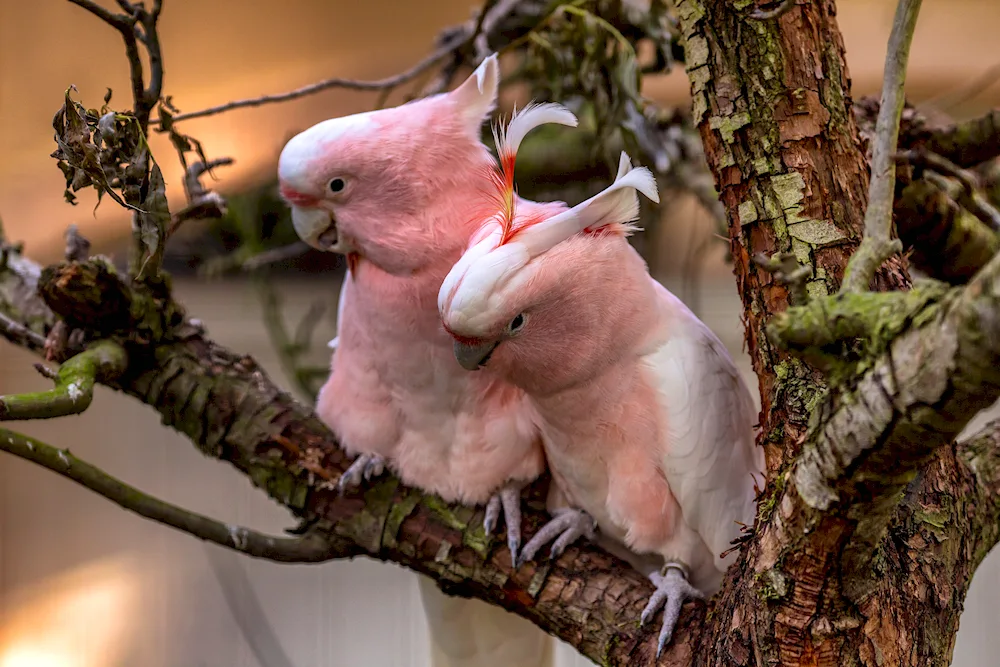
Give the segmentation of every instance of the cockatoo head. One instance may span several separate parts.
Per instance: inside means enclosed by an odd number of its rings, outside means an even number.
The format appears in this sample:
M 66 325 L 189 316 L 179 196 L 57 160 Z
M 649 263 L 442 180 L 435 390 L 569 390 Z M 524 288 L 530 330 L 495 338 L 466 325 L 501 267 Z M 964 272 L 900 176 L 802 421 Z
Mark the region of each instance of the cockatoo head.
M 482 124 L 496 106 L 500 71 L 495 53 L 486 59 L 467 80 L 454 90 L 394 107 L 323 121 L 293 137 L 283 148 L 278 165 L 279 184 L 281 195 L 290 206 L 294 228 L 302 240 L 319 250 L 358 255 L 389 270 L 409 271 L 420 265 L 422 253 L 432 253 L 438 244 L 455 235 L 455 231 L 433 223 L 457 217 L 427 215 L 430 210 L 447 212 L 471 182 L 479 182 L 492 157 L 480 140 Z
M 584 366 L 595 371 L 594 359 L 616 334 L 616 323 L 630 321 L 635 300 L 626 291 L 642 288 L 643 281 L 608 282 L 636 257 L 623 238 L 635 229 L 631 224 L 639 215 L 638 191 L 658 202 L 656 182 L 647 168 L 633 168 L 627 155 L 622 152 L 617 178 L 609 188 L 568 210 L 543 220 L 525 220 L 517 226 L 506 225 L 502 214 L 473 237 L 472 245 L 446 277 L 439 292 L 438 305 L 444 328 L 452 335 L 456 359 L 467 371 L 486 367 L 524 388 L 553 386 L 552 378 L 580 377 Z

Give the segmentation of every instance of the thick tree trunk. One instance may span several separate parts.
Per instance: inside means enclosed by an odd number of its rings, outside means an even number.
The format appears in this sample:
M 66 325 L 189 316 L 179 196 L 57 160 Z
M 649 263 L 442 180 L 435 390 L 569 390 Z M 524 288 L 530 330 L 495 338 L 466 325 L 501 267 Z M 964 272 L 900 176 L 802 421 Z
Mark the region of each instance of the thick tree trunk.
M 806 288 L 812 298 L 836 292 L 849 257 L 859 243 L 867 200 L 868 168 L 853 114 L 843 47 L 832 0 L 799 3 L 777 20 L 755 21 L 736 2 L 683 0 L 675 5 L 682 22 L 695 116 L 705 144 L 707 157 L 728 215 L 734 270 L 745 310 L 747 343 L 761 387 L 761 440 L 767 447 L 770 480 L 779 481 L 762 503 L 762 516 L 769 519 L 784 486 L 786 464 L 797 455 L 816 407 L 822 404 L 823 382 L 818 373 L 772 346 L 763 330 L 769 319 L 789 306 L 789 291 L 752 260 L 755 255 L 789 251 L 812 272 Z M 961 492 L 972 473 L 947 448 L 913 488 L 875 562 L 876 590 L 860 599 L 849 599 L 843 589 L 841 550 L 853 528 L 851 520 L 829 519 L 795 549 L 786 549 L 779 540 L 797 540 L 795 534 L 781 535 L 781 524 L 754 540 L 713 613 L 714 618 L 733 619 L 719 626 L 705 647 L 705 665 L 905 665 L 948 664 L 964 596 L 974 565 L 965 559 L 967 539 L 940 518 L 962 510 Z M 908 289 L 910 280 L 900 258 L 888 261 L 876 279 L 876 289 Z

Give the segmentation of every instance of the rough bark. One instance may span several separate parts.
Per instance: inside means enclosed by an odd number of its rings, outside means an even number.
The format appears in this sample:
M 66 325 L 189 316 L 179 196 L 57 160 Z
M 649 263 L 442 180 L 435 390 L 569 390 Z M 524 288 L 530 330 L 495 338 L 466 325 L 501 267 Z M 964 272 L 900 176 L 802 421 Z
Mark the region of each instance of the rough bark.
M 820 376 L 797 360 L 772 348 L 764 333 L 764 322 L 788 306 L 789 290 L 751 260 L 758 253 L 793 252 L 799 262 L 812 268 L 807 291 L 814 296 L 834 293 L 842 277 L 848 255 L 859 243 L 867 197 L 868 171 L 860 146 L 851 102 L 842 40 L 836 25 L 834 4 L 829 0 L 798 5 L 776 21 L 753 21 L 727 3 L 687 0 L 675 3 L 686 42 L 686 67 L 692 86 L 694 120 L 698 125 L 721 200 L 729 213 L 729 228 L 736 280 L 746 314 L 746 339 L 762 395 L 762 429 L 771 477 L 796 451 L 823 382 Z M 893 260 L 879 276 L 876 284 L 882 288 L 907 288 L 909 280 L 901 261 Z
M 776 482 L 763 502 L 755 536 L 740 564 L 740 584 L 727 587 L 716 604 L 740 621 L 712 638 L 709 664 L 851 665 L 856 664 L 946 664 L 970 571 L 965 564 L 914 549 L 895 553 L 896 564 L 915 563 L 923 570 L 916 583 L 948 583 L 956 594 L 938 606 L 939 614 L 913 612 L 926 604 L 926 587 L 913 586 L 904 569 L 882 571 L 882 581 L 851 560 L 860 545 L 877 554 L 879 566 L 906 532 L 916 530 L 914 515 L 899 507 L 893 532 L 884 542 L 882 524 L 896 504 L 891 488 L 901 488 L 945 436 L 957 434 L 968 415 L 949 421 L 950 385 L 935 384 L 927 406 L 914 407 L 878 369 L 891 370 L 892 352 L 851 387 L 838 387 L 827 400 L 818 374 L 769 343 L 765 324 L 788 307 L 789 291 L 750 259 L 789 251 L 812 272 L 806 288 L 813 299 L 835 292 L 848 258 L 857 246 L 866 207 L 868 170 L 852 110 L 842 44 L 832 0 L 800 3 L 775 21 L 748 21 L 742 8 L 726 2 L 684 0 L 676 3 L 686 43 L 686 61 L 694 99 L 694 112 L 721 198 L 727 209 L 736 280 L 745 306 L 748 347 L 759 379 L 762 399 L 762 438 L 767 444 L 770 479 Z M 900 452 L 900 446 L 853 452 L 869 434 L 878 445 L 921 437 L 935 431 L 927 445 L 910 451 L 904 475 L 893 475 L 883 454 Z M 901 260 L 889 260 L 875 281 L 877 289 L 909 289 L 909 280 Z M 981 402 L 996 394 L 992 374 L 961 385 Z M 826 475 L 843 483 L 832 494 L 810 496 L 809 483 Z M 920 361 L 929 339 L 913 329 L 906 362 Z M 940 470 L 958 470 L 953 451 L 946 449 L 936 454 Z M 790 478 L 786 466 L 805 442 L 807 456 Z M 883 486 L 863 503 L 865 472 Z M 921 412 L 945 407 L 938 421 L 929 427 Z M 870 418 L 881 407 L 872 398 L 888 402 L 889 419 Z M 877 518 L 870 527 L 865 523 L 868 510 Z M 972 308 L 962 312 L 974 320 L 978 313 Z M 941 367 L 954 370 L 954 358 Z

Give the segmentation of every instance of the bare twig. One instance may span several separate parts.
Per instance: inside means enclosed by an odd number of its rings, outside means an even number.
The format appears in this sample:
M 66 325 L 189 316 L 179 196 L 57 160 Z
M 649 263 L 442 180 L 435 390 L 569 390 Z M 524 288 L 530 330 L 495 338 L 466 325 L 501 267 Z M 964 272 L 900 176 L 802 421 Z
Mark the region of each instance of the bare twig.
M 840 292 L 859 292 L 867 290 L 876 272 L 885 260 L 902 250 L 901 241 L 891 238 L 893 201 L 896 181 L 894 155 L 897 147 L 900 119 L 905 99 L 904 91 L 909 52 L 922 0 L 899 0 L 886 55 L 882 96 L 876 127 L 876 139 L 873 151 L 868 207 L 865 214 L 863 241 L 850 260 L 846 269 Z
M 297 538 L 272 537 L 241 526 L 225 523 L 184 509 L 148 495 L 78 458 L 65 449 L 58 449 L 31 437 L 5 429 L 0 429 L 0 451 L 4 451 L 48 469 L 110 500 L 123 508 L 143 517 L 174 528 L 199 538 L 254 557 L 285 563 L 323 562 L 343 555 L 334 545 L 314 532 Z
M 39 350 L 45 348 L 46 337 L 34 331 L 33 331 L 23 324 L 12 319 L 0 311 L 0 335 L 12 342 L 16 344 L 27 344 L 34 349 Z
M 749 14 L 749 18 L 757 20 L 768 20 L 778 18 L 792 9 L 795 4 L 795 0 L 782 0 L 781 4 L 774 8 L 769 10 L 764 10 L 757 8 Z
M 113 380 L 127 368 L 127 356 L 122 346 L 110 341 L 100 341 L 61 365 L 56 375 L 56 388 L 42 392 L 4 396 L 0 396 L 0 421 L 53 418 L 81 413 L 87 409 L 92 401 L 94 387 L 97 382 Z
M 396 75 L 383 79 L 372 81 L 365 81 L 335 77 L 287 92 L 234 101 L 193 112 L 178 114 L 171 119 L 176 122 L 215 115 L 237 109 L 261 106 L 267 104 L 289 101 L 334 88 L 364 91 L 379 91 L 395 87 L 412 80 L 431 68 L 468 40 L 467 34 L 463 31 L 412 67 Z M 161 121 L 157 118 L 151 122 L 155 125 L 161 125 Z

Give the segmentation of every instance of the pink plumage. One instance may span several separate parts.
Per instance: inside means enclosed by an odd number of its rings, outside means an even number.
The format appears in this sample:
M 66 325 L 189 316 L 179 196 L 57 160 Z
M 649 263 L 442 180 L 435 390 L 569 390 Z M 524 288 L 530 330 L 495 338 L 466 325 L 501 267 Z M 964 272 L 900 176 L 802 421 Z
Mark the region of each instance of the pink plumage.
M 569 211 L 559 212 L 498 244 L 499 234 L 482 233 L 445 280 L 437 302 L 446 328 L 456 335 L 456 355 L 467 369 L 477 367 L 524 390 L 534 407 L 555 485 L 549 508 L 556 517 L 526 545 L 523 555 L 529 559 L 545 543 L 555 538 L 554 553 L 597 528 L 601 543 L 628 559 L 655 582 L 658 590 L 643 614 L 644 622 L 666 603 L 659 648 L 668 642 L 684 599 L 715 592 L 730 561 L 720 556 L 740 533 L 740 522 L 752 525 L 755 515 L 755 477 L 763 472 L 762 451 L 754 445 L 754 414 L 751 396 L 723 344 L 687 307 L 650 276 L 645 263 L 625 237 L 638 213 L 638 190 L 655 200 L 656 186 L 647 169 L 633 169 L 624 153 L 614 185 Z
M 487 506 L 487 531 L 494 529 L 502 506 L 513 558 L 520 542 L 519 491 L 546 468 L 538 432 L 523 391 L 496 377 L 465 373 L 455 360 L 450 336 L 442 329 L 435 302 L 442 281 L 484 219 L 497 211 L 497 185 L 489 175 L 495 168 L 493 158 L 480 139 L 480 128 L 495 106 L 500 76 L 496 56 L 491 56 L 458 89 L 397 107 L 324 121 L 290 139 L 279 160 L 280 190 L 291 208 L 296 233 L 314 248 L 346 254 L 350 268 L 341 291 L 330 378 L 320 391 L 316 413 L 335 432 L 347 452 L 359 456 L 339 482 L 343 491 L 390 468 L 407 484 L 441 496 L 445 501 Z M 503 663 L 494 639 L 475 640 L 480 631 L 471 618 L 492 618 L 480 612 L 458 613 L 422 587 L 435 644 L 454 654 L 453 666 Z M 508 201 L 517 214 L 549 216 L 567 208 L 560 202 L 543 204 L 522 200 L 511 192 Z M 511 642 L 540 647 L 548 639 L 526 622 Z M 495 607 L 492 614 L 496 627 L 509 627 L 509 614 Z M 490 657 L 466 654 L 470 639 Z

